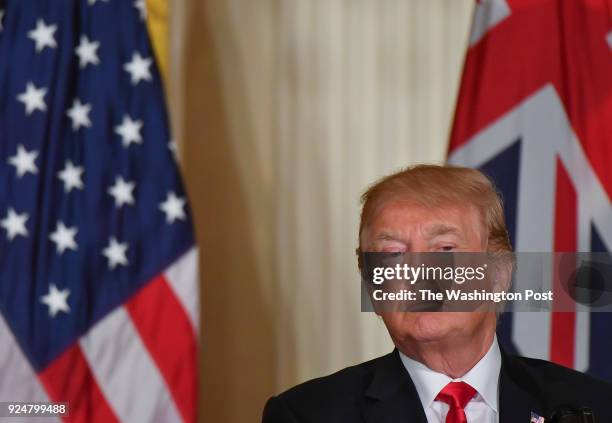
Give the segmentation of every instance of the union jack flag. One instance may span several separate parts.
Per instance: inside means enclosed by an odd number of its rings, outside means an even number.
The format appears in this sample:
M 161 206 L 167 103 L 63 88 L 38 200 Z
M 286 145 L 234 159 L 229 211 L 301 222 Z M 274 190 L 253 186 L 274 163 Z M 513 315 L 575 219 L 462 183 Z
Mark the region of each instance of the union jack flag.
M 145 25 L 145 0 L 0 0 L 0 374 L 0 401 L 68 401 L 71 422 L 169 422 L 196 421 L 198 311 L 197 256 L 189 208 L 174 159 L 161 82 Z
M 612 142 L 612 8 L 608 0 L 573 1 L 551 0 L 484 0 L 476 3 L 473 22 L 450 143 L 449 162 L 482 169 L 494 179 L 504 198 L 507 223 L 515 250 L 545 252 L 555 251 L 608 252 L 612 246 Z M 612 316 L 607 313 L 586 313 L 576 308 L 572 313 L 516 313 L 502 317 L 499 339 L 510 350 L 528 356 L 547 359 L 612 381 Z

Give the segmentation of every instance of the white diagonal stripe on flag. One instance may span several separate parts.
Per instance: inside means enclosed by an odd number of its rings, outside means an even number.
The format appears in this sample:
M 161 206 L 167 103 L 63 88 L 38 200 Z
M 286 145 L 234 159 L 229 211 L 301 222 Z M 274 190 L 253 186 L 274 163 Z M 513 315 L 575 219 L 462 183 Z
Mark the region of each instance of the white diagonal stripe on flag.
M 508 16 L 511 14 L 510 10 L 505 0 L 485 0 L 475 4 L 471 31 L 469 39 L 469 45 L 472 46 L 482 39 L 488 31 Z
M 182 421 L 165 383 L 144 345 L 124 307 L 119 307 L 94 326 L 90 332 L 79 341 L 84 354 L 100 387 L 108 402 L 122 422 L 178 422 Z
M 11 378 L 0 377 L 0 401 L 26 401 L 30 402 L 45 401 L 50 401 L 44 389 L 31 366 L 23 354 L 3 316 L 0 314 L 0 351 L 0 369 L 11 369 Z M 58 419 L 46 417 L 27 420 L 34 422 L 59 422 Z M 13 419 L 5 418 L 1 422 L 24 422 L 24 418 L 17 418 Z
M 197 336 L 199 328 L 199 305 L 198 288 L 199 284 L 198 277 L 198 250 L 196 246 L 189 250 L 169 267 L 163 274 L 190 318 Z
M 23 354 L 3 316 L 0 314 L 0 343 L 0 369 L 11 369 L 11 378 L 0 377 L 0 401 L 49 401 L 44 389 L 38 380 L 33 369 Z

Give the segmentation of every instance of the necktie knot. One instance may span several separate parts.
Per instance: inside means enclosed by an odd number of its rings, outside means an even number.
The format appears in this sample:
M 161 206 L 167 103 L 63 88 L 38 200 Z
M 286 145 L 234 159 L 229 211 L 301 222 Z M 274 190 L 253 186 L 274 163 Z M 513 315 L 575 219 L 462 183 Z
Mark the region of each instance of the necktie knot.
M 435 400 L 444 402 L 449 405 L 450 409 L 446 419 L 446 423 L 463 423 L 467 421 L 464 410 L 465 407 L 472 398 L 476 395 L 477 391 L 470 385 L 464 382 L 450 382 L 443 388 L 437 396 Z

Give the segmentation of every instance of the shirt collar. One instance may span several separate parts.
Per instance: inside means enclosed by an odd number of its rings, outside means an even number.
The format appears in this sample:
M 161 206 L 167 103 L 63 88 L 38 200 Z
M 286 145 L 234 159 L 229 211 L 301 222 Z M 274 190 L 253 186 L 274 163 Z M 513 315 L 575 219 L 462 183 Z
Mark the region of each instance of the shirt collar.
M 423 364 L 406 356 L 401 352 L 399 352 L 402 363 L 408 372 L 415 386 L 421 402 L 425 408 L 431 406 L 439 392 L 450 382 L 464 381 L 474 388 L 490 408 L 497 412 L 498 408 L 498 383 L 501 366 L 501 353 L 495 336 L 492 344 L 488 351 L 475 366 L 460 378 L 453 379 L 443 373 L 439 373 L 427 367 Z

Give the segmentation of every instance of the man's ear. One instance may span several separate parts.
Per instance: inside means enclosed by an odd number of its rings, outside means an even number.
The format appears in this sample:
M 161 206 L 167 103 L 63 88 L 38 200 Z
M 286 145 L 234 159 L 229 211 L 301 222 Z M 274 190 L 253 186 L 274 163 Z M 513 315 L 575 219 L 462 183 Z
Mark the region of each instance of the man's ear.
M 501 291 L 509 292 L 511 288 L 512 279 L 515 266 L 515 255 L 511 252 L 500 252 L 493 254 L 494 269 L 493 288 L 492 286 L 494 292 L 503 292 Z

